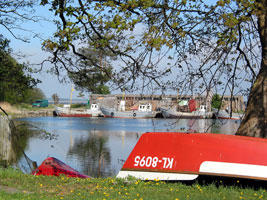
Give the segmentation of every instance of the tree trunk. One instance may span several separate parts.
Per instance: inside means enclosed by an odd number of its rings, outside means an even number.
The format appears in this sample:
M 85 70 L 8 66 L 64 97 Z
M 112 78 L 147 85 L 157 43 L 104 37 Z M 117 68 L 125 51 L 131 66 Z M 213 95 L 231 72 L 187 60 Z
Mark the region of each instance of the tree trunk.
M 242 135 L 247 136 L 258 137 L 267 138 L 267 66 L 265 63 L 265 65 L 262 69 L 258 75 L 254 85 L 253 86 L 251 90 L 245 115 L 238 130 L 237 131 L 236 135 Z
M 252 88 L 251 89 L 246 110 L 245 115 L 238 130 L 237 131 L 236 135 L 240 135 L 247 136 L 267 138 L 267 19 L 266 8 L 267 10 L 266 0 L 258 1 L 263 5 L 258 16 L 258 28 L 260 39 L 262 46 L 262 58 L 261 67 L 260 71 Z

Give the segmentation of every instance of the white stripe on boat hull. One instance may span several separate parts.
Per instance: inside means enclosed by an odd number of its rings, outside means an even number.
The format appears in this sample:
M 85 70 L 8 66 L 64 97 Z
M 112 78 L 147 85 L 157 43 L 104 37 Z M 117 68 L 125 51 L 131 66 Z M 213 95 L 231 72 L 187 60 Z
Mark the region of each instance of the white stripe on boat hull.
M 163 180 L 193 180 L 197 178 L 198 176 L 199 175 L 192 174 L 188 174 L 170 173 L 153 172 L 135 171 L 120 171 L 117 176 L 117 178 L 128 178 L 126 177 L 131 176 L 144 180 L 156 180 L 154 179 Z
M 201 174 L 210 174 L 222 176 L 231 176 L 243 178 L 242 177 L 246 178 L 251 177 L 252 177 L 264 179 L 267 179 L 267 166 L 257 165 L 246 164 L 232 163 L 221 162 L 205 161 L 200 166 L 200 170 L 199 170 Z
M 199 174 L 204 175 L 225 176 L 229 177 L 246 178 L 251 178 L 264 180 L 267 179 L 267 166 L 255 165 L 248 164 L 230 163 L 222 162 L 204 161 L 200 166 Z M 190 174 L 174 173 L 160 172 L 138 171 L 120 171 L 117 176 L 117 178 L 127 178 L 128 176 L 132 176 L 139 179 L 146 180 L 153 180 L 157 179 L 162 180 L 178 180 L 183 181 L 196 179 L 199 176 L 196 174 Z

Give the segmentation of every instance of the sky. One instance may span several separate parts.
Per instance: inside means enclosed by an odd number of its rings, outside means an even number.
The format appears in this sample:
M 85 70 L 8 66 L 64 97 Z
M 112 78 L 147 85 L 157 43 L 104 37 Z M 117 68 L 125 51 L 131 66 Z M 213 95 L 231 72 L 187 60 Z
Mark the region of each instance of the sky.
M 70 98 L 70 94 L 72 85 L 71 83 L 60 83 L 57 76 L 46 72 L 49 68 L 50 63 L 49 65 L 48 63 L 43 70 L 37 73 L 32 74 L 32 77 L 36 78 L 42 81 L 37 87 L 41 89 L 44 93 L 46 97 L 47 98 L 51 98 L 54 93 L 56 93 L 59 97 L 60 98 Z M 36 43 L 24 44 L 23 46 L 17 47 L 19 46 L 13 47 L 14 52 L 15 51 L 20 51 L 26 54 L 26 58 L 18 60 L 23 62 L 30 63 L 39 63 L 48 56 L 45 52 L 41 51 L 41 44 Z M 72 93 L 73 97 L 73 98 L 77 98 L 78 93 L 79 92 L 75 91 Z M 16 45 L 19 42 L 15 42 Z
M 0 33 L 10 40 L 10 46 L 12 49 L 12 56 L 17 59 L 18 63 L 39 63 L 43 61 L 43 59 L 47 58 L 48 54 L 41 50 L 41 46 L 42 40 L 38 38 L 34 38 L 33 35 L 28 32 L 25 32 L 21 30 L 15 30 L 16 35 L 29 38 L 31 42 L 26 43 L 16 39 L 4 28 L 0 25 Z M 51 74 L 46 72 L 49 68 L 49 65 L 46 65 L 45 69 L 38 73 L 31 75 L 35 78 L 37 78 L 43 82 L 36 86 L 41 89 L 44 93 L 47 98 L 51 98 L 55 92 L 60 98 L 70 98 L 71 89 L 72 85 L 71 83 L 63 83 L 65 84 L 59 82 L 57 76 Z M 56 30 L 56 26 L 51 22 L 43 21 L 39 21 L 37 24 L 32 22 L 23 24 L 23 28 L 35 32 L 40 33 L 43 38 L 51 37 Z M 46 8 L 42 7 L 38 7 L 37 12 L 38 15 L 47 17 L 52 20 L 54 15 Z M 79 92 L 74 90 L 72 94 L 72 98 L 78 98 Z M 25 58 L 20 58 L 16 55 L 25 55 Z M 85 98 L 89 97 L 87 95 Z

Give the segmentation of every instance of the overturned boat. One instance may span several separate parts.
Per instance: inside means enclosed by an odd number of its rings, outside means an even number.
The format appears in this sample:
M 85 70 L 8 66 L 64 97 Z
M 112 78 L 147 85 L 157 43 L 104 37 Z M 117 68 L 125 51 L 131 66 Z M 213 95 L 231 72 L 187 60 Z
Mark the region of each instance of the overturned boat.
M 38 175 L 55 176 L 66 175 L 67 177 L 86 178 L 91 178 L 90 176 L 82 174 L 77 171 L 61 161 L 53 157 L 48 157 L 43 161 L 39 167 L 32 171 L 33 176 L 34 175 Z
M 178 180 L 183 181 L 196 179 L 201 175 L 207 176 L 226 177 L 241 178 L 261 180 L 267 180 L 267 139 L 239 136 L 218 134 L 206 133 L 185 133 L 163 132 L 150 132 L 142 135 L 118 174 L 117 178 L 124 178 L 131 176 L 145 180 Z

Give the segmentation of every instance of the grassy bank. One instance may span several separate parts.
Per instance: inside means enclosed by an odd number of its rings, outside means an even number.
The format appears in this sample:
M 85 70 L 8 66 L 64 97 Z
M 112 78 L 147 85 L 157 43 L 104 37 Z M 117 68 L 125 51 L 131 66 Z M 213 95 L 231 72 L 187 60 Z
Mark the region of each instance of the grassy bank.
M 44 108 L 40 108 L 32 107 L 31 105 L 27 104 L 12 105 L 6 102 L 0 102 L 0 106 L 8 115 L 12 116 L 13 120 L 15 118 L 29 117 L 44 116 L 52 116 L 54 108 L 54 106 L 52 105 L 48 105 L 50 106 Z M 0 115 L 4 115 L 4 112 L 0 111 Z
M 245 187 L 239 184 L 238 180 L 235 185 L 229 186 L 224 186 L 222 182 L 218 184 L 204 184 L 194 183 L 188 185 L 180 182 L 170 183 L 158 181 L 145 181 L 133 180 L 127 181 L 113 178 L 97 179 L 88 179 L 68 178 L 64 176 L 58 177 L 35 176 L 24 174 L 19 171 L 8 168 L 10 169 L 0 169 L 0 199 L 26 199 L 67 199 L 72 200 L 79 199 L 99 199 L 103 200 L 114 199 L 151 200 L 156 199 L 169 200 L 183 200 L 187 199 L 204 200 L 211 199 L 215 200 L 228 199 L 267 199 L 267 195 L 264 188 L 259 188 Z

